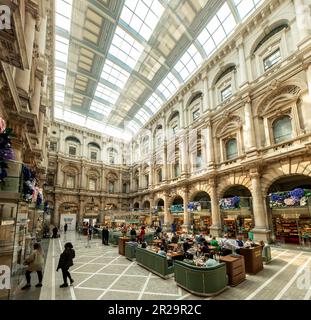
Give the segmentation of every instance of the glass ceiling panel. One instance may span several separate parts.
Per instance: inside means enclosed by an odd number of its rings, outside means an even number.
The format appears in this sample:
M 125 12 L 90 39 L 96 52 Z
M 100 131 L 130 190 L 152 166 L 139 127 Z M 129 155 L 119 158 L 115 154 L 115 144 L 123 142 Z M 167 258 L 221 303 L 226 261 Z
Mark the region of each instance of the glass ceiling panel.
M 141 123 L 145 123 L 149 120 L 150 116 L 144 109 L 140 109 L 135 116 L 135 118 L 141 122 Z
M 56 26 L 70 32 L 71 23 L 72 5 L 72 0 L 56 0 Z
M 229 36 L 236 26 L 237 24 L 231 11 L 227 3 L 224 4 L 203 30 L 197 39 L 205 51 L 208 58 L 214 50 L 222 44 L 225 39 Z
M 117 58 L 121 61 L 126 64 L 133 69 L 140 56 L 143 51 L 144 47 L 125 31 L 119 27 L 117 27 L 112 42 L 109 53 Z
M 164 11 L 164 7 L 160 3 L 158 0 L 126 0 L 121 15 L 121 19 L 137 32 L 147 41 L 148 41 L 160 18 Z
M 93 100 L 90 107 L 90 110 L 95 111 L 107 117 L 108 117 L 112 109 L 112 108 L 97 101 Z
M 165 79 L 162 82 L 158 87 L 157 90 L 161 92 L 165 97 L 168 100 L 178 89 L 180 85 L 180 84 L 174 75 L 170 72 L 169 72 Z
M 164 102 L 156 93 L 153 93 L 150 97 L 145 103 L 145 106 L 149 108 L 153 113 L 154 114 L 159 110 Z
M 68 56 L 69 40 L 65 38 L 58 35 L 56 35 L 55 50 L 55 56 L 56 60 L 60 61 L 67 64 Z
M 99 83 L 96 90 L 95 95 L 96 96 L 112 104 L 114 104 L 117 100 L 120 94 L 120 93 L 100 83 Z
M 189 48 L 177 63 L 174 68 L 179 73 L 183 80 L 184 81 L 195 71 L 196 71 L 202 62 L 202 57 L 198 50 L 197 50 L 193 44 Z
M 264 1 L 265 0 L 233 0 L 236 7 L 238 11 L 240 17 L 242 21 L 244 20 L 260 6 Z
M 117 86 L 121 89 L 124 87 L 130 75 L 127 71 L 122 68 L 110 60 L 106 59 L 101 76 L 101 78 L 102 78 Z

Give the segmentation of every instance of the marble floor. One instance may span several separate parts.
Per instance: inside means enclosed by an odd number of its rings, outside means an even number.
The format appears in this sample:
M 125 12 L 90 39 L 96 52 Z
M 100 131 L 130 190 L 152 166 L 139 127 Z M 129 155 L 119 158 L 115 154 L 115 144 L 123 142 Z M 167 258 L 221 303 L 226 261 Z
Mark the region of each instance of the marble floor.
M 164 280 L 133 262 L 118 254 L 118 248 L 114 246 L 103 246 L 100 239 L 94 239 L 88 243 L 85 237 L 80 237 L 74 233 L 68 233 L 60 238 L 50 240 L 45 267 L 43 286 L 40 293 L 40 300 L 199 300 L 204 298 L 195 296 L 180 288 L 175 284 L 174 277 Z M 204 299 L 211 300 L 297 300 L 311 300 L 311 253 L 301 251 L 279 248 L 272 248 L 272 261 L 264 266 L 264 270 L 255 275 L 247 275 L 246 280 L 236 287 L 229 287 L 218 296 Z M 67 288 L 58 288 L 63 281 L 61 271 L 56 272 L 59 255 L 63 250 L 64 244 L 68 241 L 72 242 L 76 251 L 76 257 L 74 261 L 74 266 L 69 270 L 74 280 L 74 285 Z M 32 299 L 33 294 L 31 290 L 24 293 L 23 299 Z

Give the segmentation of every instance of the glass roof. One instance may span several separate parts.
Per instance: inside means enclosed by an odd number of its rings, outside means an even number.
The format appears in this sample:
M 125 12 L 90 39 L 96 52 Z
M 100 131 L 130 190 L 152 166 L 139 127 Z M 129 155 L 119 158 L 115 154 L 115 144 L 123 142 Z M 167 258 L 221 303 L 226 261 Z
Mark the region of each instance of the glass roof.
M 129 0 L 121 1 L 107 0 L 103 1 L 83 0 L 56 0 L 55 77 L 54 117 L 121 138 L 128 139 L 139 131 L 149 120 L 178 90 L 218 48 L 232 35 L 238 25 L 248 18 L 266 0 L 199 0 L 181 0 L 177 1 L 161 0 Z

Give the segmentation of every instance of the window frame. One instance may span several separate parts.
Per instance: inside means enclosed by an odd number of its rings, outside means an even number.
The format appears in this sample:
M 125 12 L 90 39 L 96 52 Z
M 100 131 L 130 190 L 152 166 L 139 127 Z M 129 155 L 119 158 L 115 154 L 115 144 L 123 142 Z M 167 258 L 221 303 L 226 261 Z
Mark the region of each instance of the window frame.
M 267 54 L 267 55 L 263 57 L 263 64 L 264 72 L 268 71 L 269 70 L 275 66 L 277 64 L 282 61 L 282 57 L 281 48 L 279 47 L 275 50 L 272 51 L 274 52 Z M 265 62 L 269 60 L 268 59 L 276 53 L 279 52 L 279 56 L 278 60 L 269 66 L 267 67 Z

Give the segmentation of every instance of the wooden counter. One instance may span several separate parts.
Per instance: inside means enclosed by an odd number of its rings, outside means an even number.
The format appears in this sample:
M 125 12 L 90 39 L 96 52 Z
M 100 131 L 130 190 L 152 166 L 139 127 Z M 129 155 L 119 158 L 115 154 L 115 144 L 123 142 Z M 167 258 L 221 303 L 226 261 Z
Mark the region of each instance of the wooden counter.
M 119 237 L 119 254 L 121 255 L 125 255 L 125 243 L 131 240 L 130 239 L 129 237 Z
M 257 273 L 263 269 L 262 250 L 262 246 L 254 246 L 256 247 L 248 248 L 241 248 L 239 254 L 240 252 L 240 255 L 244 256 L 246 273 L 252 274 L 256 274 Z
M 229 255 L 225 256 L 220 256 L 219 262 L 223 262 L 226 263 L 226 267 L 227 273 L 229 280 L 229 285 L 231 286 L 235 286 L 237 285 L 246 279 L 245 268 L 244 257 L 241 255 Z

